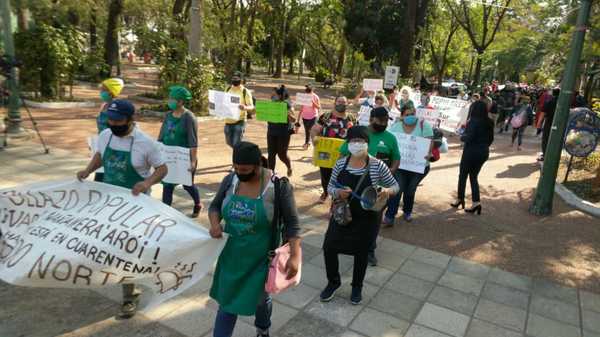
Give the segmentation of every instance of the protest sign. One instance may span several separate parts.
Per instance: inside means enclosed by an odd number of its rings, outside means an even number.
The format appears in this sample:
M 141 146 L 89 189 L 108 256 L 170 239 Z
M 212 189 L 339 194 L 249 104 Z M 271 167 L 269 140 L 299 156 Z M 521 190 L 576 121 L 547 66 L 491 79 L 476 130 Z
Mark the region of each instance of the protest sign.
M 313 165 L 320 167 L 329 168 L 333 168 L 333 167 L 340 156 L 340 149 L 344 141 L 343 139 L 324 137 L 318 137 L 314 139 L 316 143 L 314 147 L 313 156 Z
M 287 103 L 285 102 L 261 101 L 257 101 L 255 107 L 257 120 L 275 123 L 288 123 L 288 110 Z
M 362 105 L 361 104 L 359 112 L 358 110 L 358 116 L 357 121 L 358 119 L 358 124 L 362 126 L 368 126 L 370 121 L 370 114 L 372 110 L 372 107 L 367 105 Z
M 386 69 L 385 73 L 384 86 L 385 89 L 390 89 L 394 87 L 397 83 L 399 71 L 399 67 L 395 66 L 387 66 Z
M 311 107 L 313 104 L 313 97 L 312 93 L 297 93 L 296 95 L 296 99 L 295 103 L 298 105 Z
M 236 120 L 240 120 L 240 111 L 239 106 L 241 101 L 239 96 L 224 92 L 212 90 L 209 90 L 208 98 L 209 104 L 209 114 L 217 117 Z
M 170 146 L 162 144 L 161 149 L 162 155 L 168 169 L 167 175 L 163 179 L 163 183 L 180 184 L 187 186 L 192 186 L 192 174 L 189 170 L 191 166 L 190 157 L 190 150 L 187 148 L 176 146 Z
M 96 135 L 88 137 L 88 146 L 91 152 L 90 157 L 93 158 L 93 157 L 98 150 L 97 144 L 98 142 L 98 135 Z M 98 173 L 102 173 L 104 172 L 103 167 L 99 167 L 95 172 Z
M 88 181 L 65 180 L 39 183 L 0 190 L 0 279 L 14 285 L 37 287 L 86 288 L 133 283 L 142 287 L 140 307 L 146 309 L 180 293 L 189 288 L 209 272 L 227 241 L 211 239 L 207 230 L 176 210 L 146 195 L 133 196 L 130 190 L 107 184 Z
M 363 89 L 366 91 L 372 91 L 377 92 L 383 89 L 383 79 L 364 79 L 363 82 Z
M 416 115 L 420 118 L 424 119 L 430 123 L 433 127 L 437 127 L 445 131 L 452 132 L 456 132 L 462 122 L 466 121 L 468 110 L 469 102 L 464 100 L 454 99 L 438 96 L 430 96 L 429 104 L 427 108 L 420 107 L 416 109 Z M 418 107 L 420 104 L 420 94 L 414 93 L 410 97 Z
M 427 163 L 425 157 L 429 155 L 429 151 L 431 140 L 426 138 L 413 136 L 401 133 L 394 133 L 397 139 L 400 152 L 400 169 L 423 174 Z

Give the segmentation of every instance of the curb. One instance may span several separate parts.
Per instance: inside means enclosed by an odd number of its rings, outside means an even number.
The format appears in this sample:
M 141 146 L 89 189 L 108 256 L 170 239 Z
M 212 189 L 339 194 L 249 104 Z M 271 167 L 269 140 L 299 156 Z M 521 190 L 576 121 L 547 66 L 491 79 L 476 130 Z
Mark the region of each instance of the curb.
M 38 102 L 32 101 L 25 99 L 24 101 L 27 106 L 35 108 L 50 109 L 56 109 L 79 108 L 91 108 L 96 107 L 97 103 L 89 101 L 83 102 Z
M 555 193 L 559 195 L 563 200 L 566 203 L 571 206 L 592 216 L 600 218 L 600 207 L 580 198 L 561 184 L 556 182 L 555 187 Z

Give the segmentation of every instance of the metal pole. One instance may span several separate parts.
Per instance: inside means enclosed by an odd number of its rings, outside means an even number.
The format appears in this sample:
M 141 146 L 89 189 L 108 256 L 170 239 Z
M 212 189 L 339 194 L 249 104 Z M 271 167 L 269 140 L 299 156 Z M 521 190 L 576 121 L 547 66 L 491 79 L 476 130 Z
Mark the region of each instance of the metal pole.
M 534 200 L 529 210 L 531 214 L 540 215 L 547 215 L 551 213 L 555 186 L 558 168 L 560 161 L 564 135 L 569 114 L 569 107 L 578 70 L 585 37 L 591 4 L 591 0 L 580 0 L 581 7 L 578 14 L 576 26 L 572 38 L 568 60 L 564 71 L 560 94 L 552 123 L 551 132 L 545 153 L 544 163 L 541 176 L 538 182 Z
M 7 86 L 10 93 L 9 99 L 8 112 L 7 133 L 15 134 L 24 131 L 21 127 L 21 118 L 19 108 L 19 93 L 16 68 L 11 66 L 10 76 L 7 80 Z M 0 11 L 2 14 L 4 50 L 8 61 L 12 64 L 15 60 L 14 45 L 12 31 L 12 24 L 11 15 L 10 0 L 0 0 Z

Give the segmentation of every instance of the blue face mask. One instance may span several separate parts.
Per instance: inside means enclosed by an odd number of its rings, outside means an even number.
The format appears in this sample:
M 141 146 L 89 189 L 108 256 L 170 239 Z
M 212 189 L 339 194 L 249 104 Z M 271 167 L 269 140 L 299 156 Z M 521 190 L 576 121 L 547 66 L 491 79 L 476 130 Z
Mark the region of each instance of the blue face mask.
M 177 107 L 177 101 L 173 100 L 169 100 L 167 104 L 169 109 L 171 110 L 175 110 Z
M 414 115 L 410 115 L 403 118 L 404 125 L 405 124 L 411 126 L 416 124 L 418 120 L 418 118 Z
M 112 101 L 112 97 L 111 94 L 106 91 L 101 91 L 100 93 L 100 97 L 102 101 L 107 102 L 108 102 Z

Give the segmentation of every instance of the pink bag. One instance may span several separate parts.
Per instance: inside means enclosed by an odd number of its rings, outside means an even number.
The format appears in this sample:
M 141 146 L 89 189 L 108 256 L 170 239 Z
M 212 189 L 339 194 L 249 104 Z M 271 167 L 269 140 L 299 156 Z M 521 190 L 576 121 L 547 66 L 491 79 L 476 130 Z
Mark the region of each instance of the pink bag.
M 299 265 L 298 272 L 292 279 L 287 280 L 286 266 L 291 254 L 291 249 L 289 243 L 286 244 L 276 249 L 275 254 L 270 262 L 267 280 L 265 284 L 265 291 L 270 294 L 277 294 L 285 290 L 298 285 L 300 283 L 301 275 L 301 264 Z M 302 260 L 301 252 L 300 254 L 299 259 Z
M 515 116 L 511 119 L 511 126 L 516 129 L 519 128 L 525 124 L 526 120 L 526 110 L 519 112 L 519 114 Z

